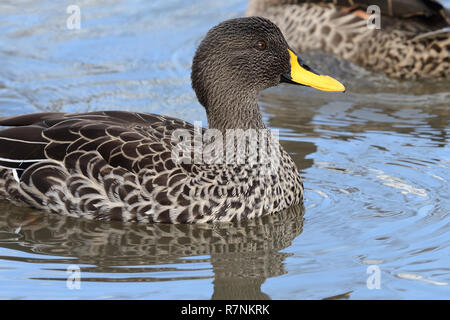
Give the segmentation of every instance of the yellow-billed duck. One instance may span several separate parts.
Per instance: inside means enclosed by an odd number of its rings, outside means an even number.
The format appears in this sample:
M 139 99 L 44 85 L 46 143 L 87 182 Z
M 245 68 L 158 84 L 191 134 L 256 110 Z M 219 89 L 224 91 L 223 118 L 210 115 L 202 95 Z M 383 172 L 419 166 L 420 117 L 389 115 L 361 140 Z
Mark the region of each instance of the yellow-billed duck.
M 211 144 L 205 143 L 205 148 L 200 150 L 200 158 L 196 158 L 197 147 L 207 140 L 206 135 L 224 138 L 228 132 L 243 134 L 266 130 L 257 101 L 258 92 L 283 82 L 306 85 L 325 91 L 345 91 L 344 86 L 332 77 L 315 74 L 291 49 L 277 26 L 266 18 L 252 17 L 228 20 L 212 28 L 200 44 L 194 56 L 191 75 L 193 89 L 206 111 L 209 127 L 208 131 L 179 119 L 161 115 L 118 111 L 109 111 L 71 114 L 55 112 L 31 114 L 0 118 L 0 126 L 10 126 L 0 132 L 0 193 L 1 198 L 53 213 L 99 220 L 175 223 L 198 223 L 249 219 L 275 213 L 303 202 L 303 183 L 293 160 L 275 139 L 258 140 L 258 148 L 275 151 L 267 161 L 261 161 L 263 153 L 252 154 L 244 161 L 231 161 L 214 158 L 202 160 L 201 156 Z M 239 142 L 227 136 L 226 141 L 234 152 Z M 246 146 L 243 150 L 253 150 Z

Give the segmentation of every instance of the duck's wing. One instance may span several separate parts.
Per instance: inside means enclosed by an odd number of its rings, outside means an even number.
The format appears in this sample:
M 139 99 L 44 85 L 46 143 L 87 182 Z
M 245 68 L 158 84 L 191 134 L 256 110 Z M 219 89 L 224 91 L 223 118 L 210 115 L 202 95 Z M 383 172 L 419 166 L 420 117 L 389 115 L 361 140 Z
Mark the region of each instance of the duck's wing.
M 41 113 L 5 118 L 0 118 L 0 126 L 10 126 L 0 132 L 0 167 L 13 169 L 19 178 L 25 169 L 36 163 L 47 160 L 53 160 L 67 162 L 70 155 L 78 151 L 87 153 L 94 151 L 98 152 L 107 163 L 114 167 L 120 167 L 135 173 L 146 167 L 153 167 L 168 165 L 166 160 L 170 159 L 170 153 L 175 142 L 170 138 L 175 129 L 185 129 L 193 134 L 194 126 L 180 119 L 157 115 L 118 111 L 105 111 L 80 114 L 52 113 Z
M 375 5 L 379 7 L 382 15 L 390 16 L 396 18 L 421 18 L 432 19 L 428 22 L 435 24 L 441 23 L 443 28 L 446 25 L 450 25 L 450 17 L 449 12 L 438 0 L 298 0 L 298 3 L 304 3 L 308 2 L 313 3 L 333 4 L 338 7 L 345 8 L 352 10 L 361 9 L 366 11 L 369 6 Z
M 192 125 L 182 120 L 159 115 L 114 111 L 106 111 L 82 114 L 44 113 L 0 119 L 0 126 L 11 126 L 0 132 L 0 198 L 6 198 L 18 204 L 24 204 L 51 212 L 91 218 L 126 221 L 136 221 L 140 219 L 151 221 L 170 221 L 169 210 L 160 215 L 143 215 L 154 205 L 167 205 L 172 203 L 167 191 L 168 186 L 172 185 L 175 199 L 185 190 L 181 188 L 183 183 L 187 183 L 190 177 L 198 174 L 198 166 L 188 161 L 178 162 L 172 153 L 173 147 L 179 143 L 172 135 L 177 129 L 185 129 L 184 133 L 192 136 L 197 129 Z M 183 150 L 192 151 L 192 144 Z M 182 157 L 192 155 L 182 152 Z M 187 214 L 183 214 L 183 219 L 187 219 Z
M 63 117 L 63 113 L 38 113 L 4 118 L 0 118 L 0 126 L 8 126 L 12 127 L 0 131 L 0 167 L 13 169 L 17 169 L 20 173 L 33 163 L 46 159 L 44 152 L 45 147 L 48 145 L 49 141 L 42 136 L 42 131 L 48 127 L 44 121 L 53 117 Z

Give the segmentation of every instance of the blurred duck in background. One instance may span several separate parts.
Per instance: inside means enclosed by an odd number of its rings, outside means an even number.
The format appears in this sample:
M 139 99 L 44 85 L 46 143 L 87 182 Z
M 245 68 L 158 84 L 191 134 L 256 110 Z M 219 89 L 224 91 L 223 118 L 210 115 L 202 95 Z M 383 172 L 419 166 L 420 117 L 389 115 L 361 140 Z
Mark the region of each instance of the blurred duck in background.
M 292 47 L 300 52 L 320 50 L 353 62 L 374 71 L 383 72 L 391 77 L 411 80 L 427 78 L 441 80 L 450 79 L 450 10 L 434 0 L 249 0 L 246 16 L 262 16 L 268 18 L 278 25 Z

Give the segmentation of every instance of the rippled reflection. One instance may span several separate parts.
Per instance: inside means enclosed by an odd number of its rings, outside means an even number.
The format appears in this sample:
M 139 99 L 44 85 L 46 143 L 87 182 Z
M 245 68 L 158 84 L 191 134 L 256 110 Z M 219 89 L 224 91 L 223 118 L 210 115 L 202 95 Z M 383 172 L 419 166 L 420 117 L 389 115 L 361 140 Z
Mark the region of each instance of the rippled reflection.
M 193 279 L 213 279 L 214 286 L 213 299 L 263 299 L 269 297 L 261 291 L 261 285 L 268 278 L 285 274 L 284 259 L 291 254 L 279 252 L 290 245 L 293 239 L 301 233 L 303 222 L 303 207 L 295 207 L 278 215 L 234 224 L 176 225 L 162 224 L 153 224 L 147 225 L 106 222 L 99 222 L 47 214 L 16 207 L 2 202 L 0 209 L 0 247 L 31 254 L 33 256 L 0 256 L 0 260 L 44 264 L 93 265 L 89 267 L 81 267 L 82 276 L 81 281 L 110 282 L 151 282 Z M 200 276 L 189 275 L 201 270 L 181 266 L 192 264 L 200 259 L 212 265 L 212 275 Z M 34 280 L 65 280 L 67 278 L 32 276 Z M 110 274 L 105 277 L 95 275 L 101 273 Z M 51 270 L 65 272 L 64 268 Z M 45 254 L 45 258 L 32 257 Z M 170 272 L 170 278 L 163 275 Z

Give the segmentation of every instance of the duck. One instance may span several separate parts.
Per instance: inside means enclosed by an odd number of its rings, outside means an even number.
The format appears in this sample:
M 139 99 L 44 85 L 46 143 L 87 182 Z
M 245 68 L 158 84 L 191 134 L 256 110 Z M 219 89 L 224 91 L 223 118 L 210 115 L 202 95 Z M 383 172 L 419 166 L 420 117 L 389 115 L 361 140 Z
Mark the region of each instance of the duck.
M 410 80 L 430 79 L 434 80 L 450 80 L 450 10 L 435 0 L 313 0 L 249 0 L 246 12 L 247 17 L 255 15 L 266 17 L 278 25 L 293 48 L 299 52 L 320 51 L 334 55 L 357 64 L 371 71 L 382 73 L 392 78 Z
M 263 122 L 257 99 L 259 92 L 282 83 L 307 86 L 323 91 L 345 92 L 344 84 L 331 77 L 319 74 L 311 68 L 291 49 L 279 28 L 268 19 L 261 17 L 242 17 L 223 21 L 209 30 L 195 52 L 191 70 L 191 84 L 200 104 L 205 108 L 208 124 L 206 128 L 169 116 L 118 110 L 77 113 L 51 112 L 26 114 L 0 118 L 0 126 L 6 126 L 0 132 L 0 197 L 16 204 L 34 208 L 50 213 L 94 220 L 168 224 L 226 222 L 246 220 L 272 215 L 302 203 L 304 190 L 300 174 L 293 160 Z M 236 137 L 245 136 L 250 132 L 260 132 L 265 138 L 257 139 L 256 150 L 246 142 L 239 147 Z M 227 154 L 242 155 L 242 150 L 249 153 L 248 157 L 220 158 L 219 145 L 228 145 Z M 207 149 L 212 149 L 210 157 L 200 157 L 207 154 Z

